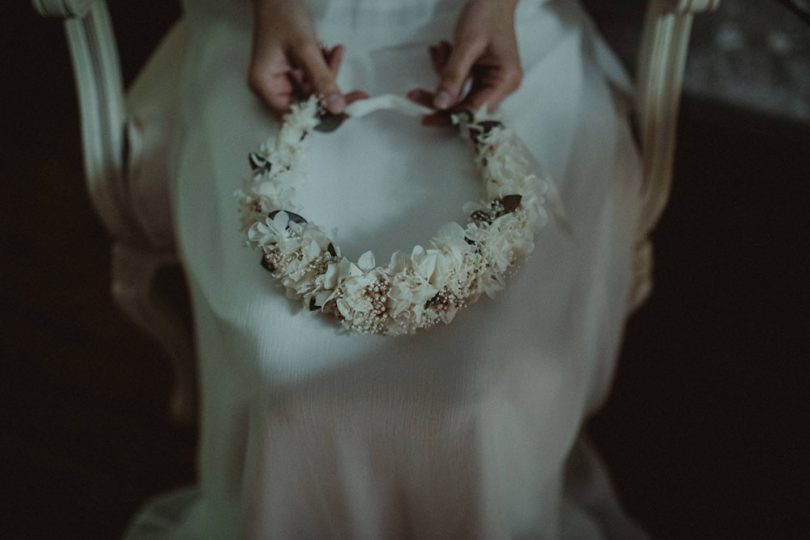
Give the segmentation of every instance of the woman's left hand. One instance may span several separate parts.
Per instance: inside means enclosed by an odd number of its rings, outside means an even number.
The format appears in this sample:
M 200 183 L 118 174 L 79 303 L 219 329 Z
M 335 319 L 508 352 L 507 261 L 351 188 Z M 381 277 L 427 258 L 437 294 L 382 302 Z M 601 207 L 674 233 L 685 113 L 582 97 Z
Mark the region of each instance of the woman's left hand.
M 435 92 L 422 89 L 411 90 L 408 94 L 409 99 L 441 111 L 459 107 L 475 110 L 486 104 L 489 111 L 495 110 L 502 101 L 519 87 L 523 76 L 518 50 L 514 24 L 514 14 L 517 0 L 470 0 L 463 9 L 457 24 L 453 44 L 445 41 L 430 47 L 428 51 L 435 70 L 439 73 L 440 81 Z M 439 112 L 424 117 L 423 123 L 433 125 L 448 124 L 449 118 L 448 112 Z M 468 94 L 461 94 L 469 78 L 471 79 Z

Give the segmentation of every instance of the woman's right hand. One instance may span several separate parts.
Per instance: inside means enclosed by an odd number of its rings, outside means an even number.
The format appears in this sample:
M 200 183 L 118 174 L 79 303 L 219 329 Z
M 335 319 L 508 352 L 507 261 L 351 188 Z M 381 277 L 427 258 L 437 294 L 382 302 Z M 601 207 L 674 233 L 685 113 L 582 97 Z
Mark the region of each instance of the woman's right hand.
M 348 103 L 368 96 L 364 92 L 355 91 L 344 96 L 335 81 L 342 60 L 344 49 L 340 44 L 330 49 L 324 48 L 316 38 L 313 24 L 310 15 L 300 0 L 254 0 L 254 25 L 252 53 L 248 75 L 248 86 L 270 109 L 279 118 L 288 111 L 293 103 L 314 93 L 320 96 L 324 105 L 329 112 L 335 114 L 342 113 Z

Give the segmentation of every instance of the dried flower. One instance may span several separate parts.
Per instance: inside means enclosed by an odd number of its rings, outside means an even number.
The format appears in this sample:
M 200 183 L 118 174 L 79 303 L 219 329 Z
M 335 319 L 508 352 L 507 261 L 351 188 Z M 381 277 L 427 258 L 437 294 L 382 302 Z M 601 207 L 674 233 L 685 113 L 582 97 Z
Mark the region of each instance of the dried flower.
M 250 158 L 253 175 L 246 189 L 237 193 L 248 243 L 262 252 L 262 263 L 286 288 L 288 296 L 300 298 L 308 309 L 333 315 L 348 331 L 388 335 L 411 334 L 418 329 L 451 322 L 459 310 L 472 304 L 483 294 L 492 297 L 505 286 L 505 279 L 515 268 L 519 260 L 534 250 L 534 230 L 547 221 L 543 204 L 548 182 L 530 171 L 524 149 L 513 132 L 482 110 L 453 115 L 462 135 L 472 141 L 487 200 L 464 204 L 464 211 L 471 216 L 466 226 L 451 222 L 444 225 L 425 247 L 417 245 L 408 253 L 395 251 L 386 267 L 378 266 L 371 250 L 363 253 L 356 262 L 348 260 L 317 225 L 292 212 L 294 188 L 286 184 L 287 172 L 295 168 L 302 155 L 302 143 L 319 122 L 317 100 L 312 98 L 293 107 L 277 136 L 263 145 Z

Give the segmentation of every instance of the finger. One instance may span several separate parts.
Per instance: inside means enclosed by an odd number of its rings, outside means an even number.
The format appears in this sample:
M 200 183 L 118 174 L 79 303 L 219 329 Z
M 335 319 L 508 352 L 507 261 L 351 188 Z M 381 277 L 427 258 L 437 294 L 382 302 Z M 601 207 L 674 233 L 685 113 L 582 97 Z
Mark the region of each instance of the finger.
M 522 73 L 520 69 L 516 67 L 505 68 L 496 76 L 484 75 L 480 87 L 474 88 L 468 97 L 464 100 L 468 107 L 475 110 L 486 104 L 489 112 L 493 112 L 507 96 L 514 92 L 520 85 L 522 77 Z
M 448 61 L 453 50 L 452 45 L 447 40 L 442 40 L 439 44 L 437 48 L 437 62 L 440 67 L 440 70 L 444 68 Z
M 476 59 L 480 56 L 485 47 L 485 42 L 481 40 L 465 41 L 454 48 L 450 54 L 446 64 L 442 70 L 441 77 L 434 99 L 434 106 L 439 109 L 447 109 L 456 102 L 464 84 Z
M 289 111 L 293 95 L 295 91 L 293 84 L 288 77 L 290 66 L 280 48 L 256 57 L 251 63 L 251 67 L 248 73 L 248 85 L 252 92 L 264 102 L 277 117 Z
M 279 80 L 273 83 L 271 88 L 260 93 L 259 96 L 273 112 L 279 115 L 285 114 L 290 111 L 290 107 L 295 100 L 296 93 L 294 88 L 290 81 L 284 77 L 280 77 Z
M 329 67 L 335 77 L 336 77 L 338 73 L 343 60 L 345 49 L 343 45 L 338 44 L 328 51 L 326 55 L 326 60 Z
M 335 75 L 330 69 L 319 47 L 314 43 L 309 43 L 293 51 L 294 54 L 306 73 L 316 93 L 323 98 L 326 109 L 333 114 L 342 113 L 345 108 L 345 101 L 335 81 Z
M 421 124 L 425 126 L 436 127 L 445 127 L 453 125 L 452 120 L 448 111 L 438 111 L 438 112 L 428 115 L 423 116 L 420 121 Z
M 449 111 L 437 111 L 436 113 L 425 115 L 421 117 L 421 121 L 422 125 L 431 126 L 444 126 L 452 124 Z M 423 89 L 414 89 L 406 93 L 406 97 L 418 104 L 433 109 L 433 103 L 434 93 Z
M 433 92 L 427 90 L 421 89 L 415 89 L 407 92 L 406 97 L 411 100 L 419 104 L 430 108 L 434 108 L 433 104 L 434 96 Z
M 466 96 L 462 100 L 461 105 L 470 110 L 477 110 L 489 100 L 493 93 L 495 87 L 500 84 L 500 77 L 498 73 L 498 68 L 493 66 L 483 66 L 479 65 L 473 67 L 471 83 Z
M 281 119 L 291 111 L 291 107 L 297 99 L 292 92 L 287 94 L 275 94 L 271 97 L 263 98 L 264 103 L 265 103 L 276 118 Z
M 363 99 L 367 99 L 369 97 L 367 93 L 363 91 L 359 90 L 355 90 L 348 93 L 344 96 L 347 106 L 355 102 Z
M 304 70 L 300 68 L 295 68 L 290 73 L 298 100 L 305 99 L 314 93 L 313 86 Z M 342 62 L 344 49 L 342 45 L 338 45 L 329 50 L 321 44 L 319 46 L 326 62 L 332 72 L 336 77 Z
M 429 53 L 433 69 L 440 77 L 442 72 L 442 71 L 446 65 L 452 49 L 448 42 L 442 41 L 429 47 Z
M 312 88 L 303 69 L 298 68 L 288 71 L 288 77 L 291 82 L 297 96 L 304 97 L 312 93 Z
M 487 86 L 483 87 L 473 88 L 465 99 L 461 103 L 460 105 L 469 110 L 476 111 L 483 105 L 489 103 L 494 93 L 494 88 Z
M 428 47 L 428 52 L 433 69 L 438 73 L 441 70 L 437 66 L 437 60 L 438 48 L 435 44 Z

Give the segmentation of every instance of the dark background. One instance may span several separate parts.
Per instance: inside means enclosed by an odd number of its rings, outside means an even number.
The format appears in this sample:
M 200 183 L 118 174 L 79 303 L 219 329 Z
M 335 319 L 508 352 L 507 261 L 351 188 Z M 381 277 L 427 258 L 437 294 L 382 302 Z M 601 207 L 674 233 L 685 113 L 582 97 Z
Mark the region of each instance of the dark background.
M 590 430 L 609 464 L 625 505 L 658 539 L 805 538 L 810 536 L 810 478 L 806 470 L 810 413 L 807 403 L 810 317 L 807 242 L 810 188 L 810 29 L 776 2 L 728 0 L 720 13 L 701 17 L 696 26 L 680 123 L 674 191 L 670 205 L 656 233 L 656 285 L 652 298 L 629 322 L 613 393 L 604 410 L 591 421 Z M 0 30 L 2 149 L 0 188 L 0 317 L 0 538 L 116 538 L 147 496 L 193 481 L 196 434 L 167 420 L 167 398 L 172 378 L 164 355 L 115 309 L 109 298 L 109 242 L 91 208 L 83 184 L 76 100 L 68 54 L 60 22 L 39 18 L 25 0 L 4 6 Z M 128 82 L 179 12 L 176 2 L 111 0 L 126 78 Z M 613 46 L 632 68 L 644 2 L 585 1 Z

